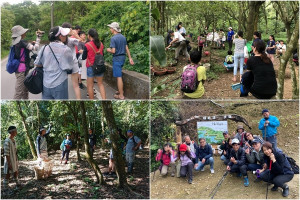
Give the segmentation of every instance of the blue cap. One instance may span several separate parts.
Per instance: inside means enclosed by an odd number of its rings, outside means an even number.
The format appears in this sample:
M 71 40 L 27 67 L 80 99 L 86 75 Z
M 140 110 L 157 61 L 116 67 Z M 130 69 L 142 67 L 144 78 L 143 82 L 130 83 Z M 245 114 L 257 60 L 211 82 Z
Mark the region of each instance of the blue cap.
M 224 131 L 223 134 L 224 136 L 224 134 L 228 134 L 228 131 Z
M 251 142 L 254 143 L 261 143 L 261 140 L 257 139 L 255 139 Z
M 262 112 L 263 115 L 265 112 L 269 112 L 269 110 L 267 109 L 263 109 Z
M 133 133 L 133 131 L 131 130 L 127 130 L 127 133 Z

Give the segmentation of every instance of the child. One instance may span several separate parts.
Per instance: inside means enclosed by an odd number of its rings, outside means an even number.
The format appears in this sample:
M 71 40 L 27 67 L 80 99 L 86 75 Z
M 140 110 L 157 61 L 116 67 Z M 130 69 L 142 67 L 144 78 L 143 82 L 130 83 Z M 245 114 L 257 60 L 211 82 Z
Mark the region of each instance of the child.
M 171 166 L 171 176 L 174 177 L 175 175 L 175 163 L 171 161 L 174 159 L 174 153 L 169 145 L 170 144 L 165 144 L 162 149 L 163 150 L 159 149 L 156 156 L 156 161 L 160 161 L 161 162 L 161 166 L 159 168 L 162 176 L 163 176 L 167 175 L 168 171 L 168 167 Z
M 225 58 L 224 65 L 227 71 L 229 71 L 229 69 L 233 69 L 234 67 L 234 56 L 232 55 L 232 51 L 230 50 L 226 53 L 228 54 Z
M 201 55 L 200 52 L 196 51 L 192 51 L 194 52 L 191 52 L 190 57 L 192 64 L 190 64 L 184 67 L 183 72 L 187 69 L 187 67 L 193 66 L 196 67 L 197 71 L 197 84 L 198 84 L 197 88 L 194 92 L 190 93 L 184 93 L 184 95 L 190 98 L 198 98 L 202 97 L 205 91 L 203 84 L 206 79 L 206 72 L 205 67 L 201 66 L 198 65 L 201 59 Z

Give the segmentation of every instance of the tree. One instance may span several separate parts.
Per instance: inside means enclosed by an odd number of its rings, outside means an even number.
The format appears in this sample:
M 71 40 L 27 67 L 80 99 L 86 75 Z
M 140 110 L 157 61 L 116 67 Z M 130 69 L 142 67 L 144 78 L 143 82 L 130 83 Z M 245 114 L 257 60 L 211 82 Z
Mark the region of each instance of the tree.
M 252 40 L 253 32 L 256 31 L 257 31 L 257 26 L 259 18 L 259 12 L 260 8 L 264 3 L 266 1 L 248 1 L 248 5 L 249 11 L 247 19 L 246 31 L 247 30 L 245 39 L 249 40 L 248 41 Z

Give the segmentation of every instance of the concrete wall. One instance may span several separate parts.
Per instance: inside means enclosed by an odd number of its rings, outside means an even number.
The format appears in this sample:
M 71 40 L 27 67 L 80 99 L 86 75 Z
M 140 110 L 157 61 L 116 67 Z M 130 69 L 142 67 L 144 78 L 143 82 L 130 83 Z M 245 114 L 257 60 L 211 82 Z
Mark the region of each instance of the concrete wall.
M 147 76 L 143 74 L 131 71 L 126 70 L 122 70 L 123 74 L 124 91 L 124 95 L 126 99 L 149 99 L 149 87 L 150 83 L 149 76 Z M 110 86 L 116 90 L 117 90 L 117 82 L 116 78 L 113 77 L 112 66 L 106 62 L 107 70 L 104 76 L 104 81 Z

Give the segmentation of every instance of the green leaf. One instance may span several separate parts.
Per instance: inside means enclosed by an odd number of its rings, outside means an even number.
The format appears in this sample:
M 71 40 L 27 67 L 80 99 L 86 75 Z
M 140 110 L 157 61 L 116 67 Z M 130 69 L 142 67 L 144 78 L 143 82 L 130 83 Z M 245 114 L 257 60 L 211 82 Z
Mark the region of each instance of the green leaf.
M 167 60 L 165 49 L 165 45 L 164 38 L 161 36 L 152 36 L 151 35 L 150 40 L 151 51 L 154 58 L 157 59 L 161 67 L 162 66 L 166 66 Z
M 154 8 L 153 10 L 152 8 L 151 15 L 156 21 L 158 21 L 160 20 L 160 13 L 158 9 L 159 8 Z

